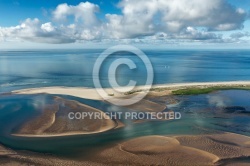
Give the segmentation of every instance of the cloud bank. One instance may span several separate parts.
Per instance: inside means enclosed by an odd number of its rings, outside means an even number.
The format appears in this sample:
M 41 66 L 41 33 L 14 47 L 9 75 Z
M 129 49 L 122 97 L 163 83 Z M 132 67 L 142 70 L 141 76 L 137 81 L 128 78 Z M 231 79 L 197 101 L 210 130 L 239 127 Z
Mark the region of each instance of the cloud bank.
M 32 19 L 28 18 L 19 25 L 11 27 L 0 27 L 0 40 L 26 40 L 41 43 L 71 43 L 85 41 L 96 41 L 119 40 L 126 39 L 143 41 L 143 39 L 148 40 L 179 40 L 206 41 L 210 42 L 215 41 L 228 41 L 229 39 L 224 40 L 220 32 L 235 30 L 239 30 L 243 28 L 243 24 L 247 18 L 247 12 L 240 8 L 234 7 L 225 0 L 210 0 L 208 1 L 194 0 L 123 0 L 116 6 L 121 9 L 121 14 L 115 14 L 109 13 L 105 14 L 105 18 L 99 19 L 98 14 L 101 10 L 98 5 L 88 2 L 82 2 L 75 6 L 64 3 L 57 6 L 52 13 L 52 17 L 50 22 L 42 23 L 38 18 Z M 235 40 L 250 35 L 247 33 L 243 34 L 233 34 L 229 37 Z

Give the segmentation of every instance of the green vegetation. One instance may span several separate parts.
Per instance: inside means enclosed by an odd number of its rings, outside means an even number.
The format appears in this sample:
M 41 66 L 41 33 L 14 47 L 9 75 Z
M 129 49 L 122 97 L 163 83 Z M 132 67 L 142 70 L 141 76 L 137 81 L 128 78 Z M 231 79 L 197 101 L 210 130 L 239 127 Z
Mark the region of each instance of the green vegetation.
M 167 90 L 171 89 L 169 88 L 151 88 L 149 91 L 161 92 Z M 148 91 L 147 90 L 139 89 L 140 90 L 135 90 L 124 93 L 124 95 L 129 95 L 140 92 L 144 91 Z
M 181 89 L 173 91 L 172 92 L 173 95 L 192 95 L 203 94 L 207 94 L 215 91 L 222 90 L 236 89 L 245 90 L 250 90 L 250 87 L 242 86 L 236 86 L 232 87 L 226 86 L 215 86 L 215 87 L 199 88 L 200 87 L 195 88 L 193 87 L 191 88 Z
M 192 95 L 203 94 L 207 94 L 215 91 L 222 90 L 236 89 L 241 90 L 250 90 L 250 86 L 239 85 L 237 86 L 215 86 L 203 87 L 199 86 L 195 87 L 187 87 L 183 89 L 173 90 L 172 93 L 174 95 Z M 162 88 L 151 88 L 150 91 L 160 92 L 168 90 L 172 90 L 170 89 L 172 88 L 166 87 Z M 135 91 L 130 91 L 123 94 L 125 95 L 129 95 L 140 92 L 144 91 L 146 90 L 133 90 Z
M 166 90 L 170 90 L 170 88 L 151 88 L 150 91 L 161 92 Z

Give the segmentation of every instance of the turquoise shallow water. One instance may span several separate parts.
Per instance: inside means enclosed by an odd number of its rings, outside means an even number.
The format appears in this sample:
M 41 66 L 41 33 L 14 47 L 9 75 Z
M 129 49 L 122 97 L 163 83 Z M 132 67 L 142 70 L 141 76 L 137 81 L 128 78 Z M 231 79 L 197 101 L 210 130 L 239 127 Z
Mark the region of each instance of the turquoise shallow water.
M 84 153 L 89 151 L 89 149 L 101 148 L 103 146 L 111 145 L 121 141 L 141 136 L 152 135 L 176 135 L 199 134 L 213 133 L 219 131 L 224 131 L 237 133 L 250 136 L 250 109 L 250 91 L 240 90 L 226 90 L 204 95 L 186 96 L 179 96 L 178 98 L 181 102 L 171 109 L 182 113 L 182 117 L 180 120 L 147 122 L 139 124 L 133 124 L 128 122 L 126 127 L 102 133 L 83 136 L 72 136 L 43 138 L 22 138 L 9 135 L 15 128 L 19 126 L 25 121 L 39 114 L 39 113 L 46 104 L 52 103 L 53 95 L 20 95 L 0 96 L 0 142 L 15 149 L 23 149 L 41 152 L 47 152 L 69 156 L 78 152 L 78 154 Z M 65 98 L 76 100 L 107 112 L 111 110 L 116 111 L 129 111 L 125 108 L 122 108 L 98 101 L 82 99 L 68 96 L 61 96 Z M 239 106 L 244 107 L 246 111 L 244 114 L 236 113 L 227 113 L 221 112 L 222 108 L 233 106 Z

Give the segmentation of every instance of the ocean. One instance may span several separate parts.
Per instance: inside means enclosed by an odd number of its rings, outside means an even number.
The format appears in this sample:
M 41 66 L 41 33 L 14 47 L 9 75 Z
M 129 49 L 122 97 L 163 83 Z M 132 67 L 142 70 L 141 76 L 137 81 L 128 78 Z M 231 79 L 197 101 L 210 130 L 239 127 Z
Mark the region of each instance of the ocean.
M 50 86 L 94 87 L 92 73 L 94 64 L 96 60 L 104 50 L 99 49 L 85 50 L 44 50 L 22 51 L 0 51 L 0 92 L 5 92 L 16 89 Z M 194 82 L 234 81 L 246 80 L 250 80 L 250 50 L 143 50 L 150 60 L 152 64 L 154 72 L 154 77 L 153 84 L 179 83 Z M 107 71 L 111 62 L 119 58 L 129 58 L 136 64 L 136 68 L 131 70 L 125 65 L 120 65 L 117 69 L 115 76 L 119 85 L 124 86 L 131 80 L 135 80 L 138 85 L 144 85 L 146 81 L 145 65 L 142 62 L 136 55 L 125 52 L 118 52 L 110 56 L 102 65 L 100 76 L 102 87 L 110 87 Z

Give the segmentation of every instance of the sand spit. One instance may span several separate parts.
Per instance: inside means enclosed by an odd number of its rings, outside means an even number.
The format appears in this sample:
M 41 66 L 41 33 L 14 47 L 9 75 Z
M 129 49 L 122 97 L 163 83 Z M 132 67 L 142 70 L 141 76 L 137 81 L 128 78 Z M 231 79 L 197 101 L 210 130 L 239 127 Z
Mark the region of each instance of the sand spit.
M 96 89 L 92 88 L 76 87 L 41 87 L 39 88 L 22 89 L 20 90 L 12 91 L 12 93 L 17 94 L 34 94 L 45 93 L 50 94 L 65 95 L 69 95 L 81 98 L 97 100 L 103 100 L 103 98 L 97 93 Z M 171 91 L 174 90 L 191 87 L 203 87 L 224 86 L 250 86 L 250 81 L 232 81 L 230 82 L 211 82 L 191 83 L 182 83 L 170 84 L 156 85 L 152 86 L 152 88 L 156 89 L 158 88 L 162 88 L 166 89 L 163 91 L 157 92 L 150 92 L 151 95 L 160 96 L 171 94 Z M 106 88 L 105 90 L 107 94 L 111 94 L 115 97 L 126 97 L 129 95 L 125 95 L 117 92 L 110 88 Z M 137 90 L 142 92 L 139 93 L 146 93 L 142 90 L 147 90 L 151 87 L 148 86 L 139 86 L 134 89 L 135 92 Z M 121 87 L 122 91 L 126 90 L 131 88 L 127 87 Z M 106 97 L 112 97 L 107 95 Z
M 34 117 L 30 120 L 21 125 L 17 131 L 11 135 L 22 137 L 54 137 L 75 135 L 88 134 L 93 134 L 123 127 L 125 126 L 119 119 L 115 119 L 111 120 L 109 116 L 108 118 L 102 111 L 81 103 L 77 101 L 73 100 L 69 100 L 59 97 L 54 97 L 54 103 L 46 106 L 40 111 L 41 113 Z M 166 109 L 166 104 L 159 102 L 155 102 L 148 100 L 144 99 L 133 105 L 127 107 L 132 111 L 149 112 L 160 112 Z M 102 115 L 102 119 L 95 118 L 88 116 L 83 119 L 69 119 L 69 113 L 77 113 L 75 112 L 86 113 L 99 113 Z M 134 120 L 135 123 L 142 123 L 147 121 L 146 119 L 144 120 Z
M 63 136 L 69 135 L 90 134 L 102 132 L 113 129 L 113 128 L 117 127 L 117 123 L 105 115 L 102 111 L 76 101 L 71 100 L 67 100 L 59 97 L 55 97 L 55 105 L 46 106 L 42 113 L 35 118 L 27 122 L 21 126 L 19 130 L 12 135 L 19 136 L 40 137 Z M 68 116 L 69 112 L 84 112 L 99 113 L 106 117 L 101 119 L 93 119 L 89 116 L 84 117 L 84 119 L 78 119 L 70 120 Z

